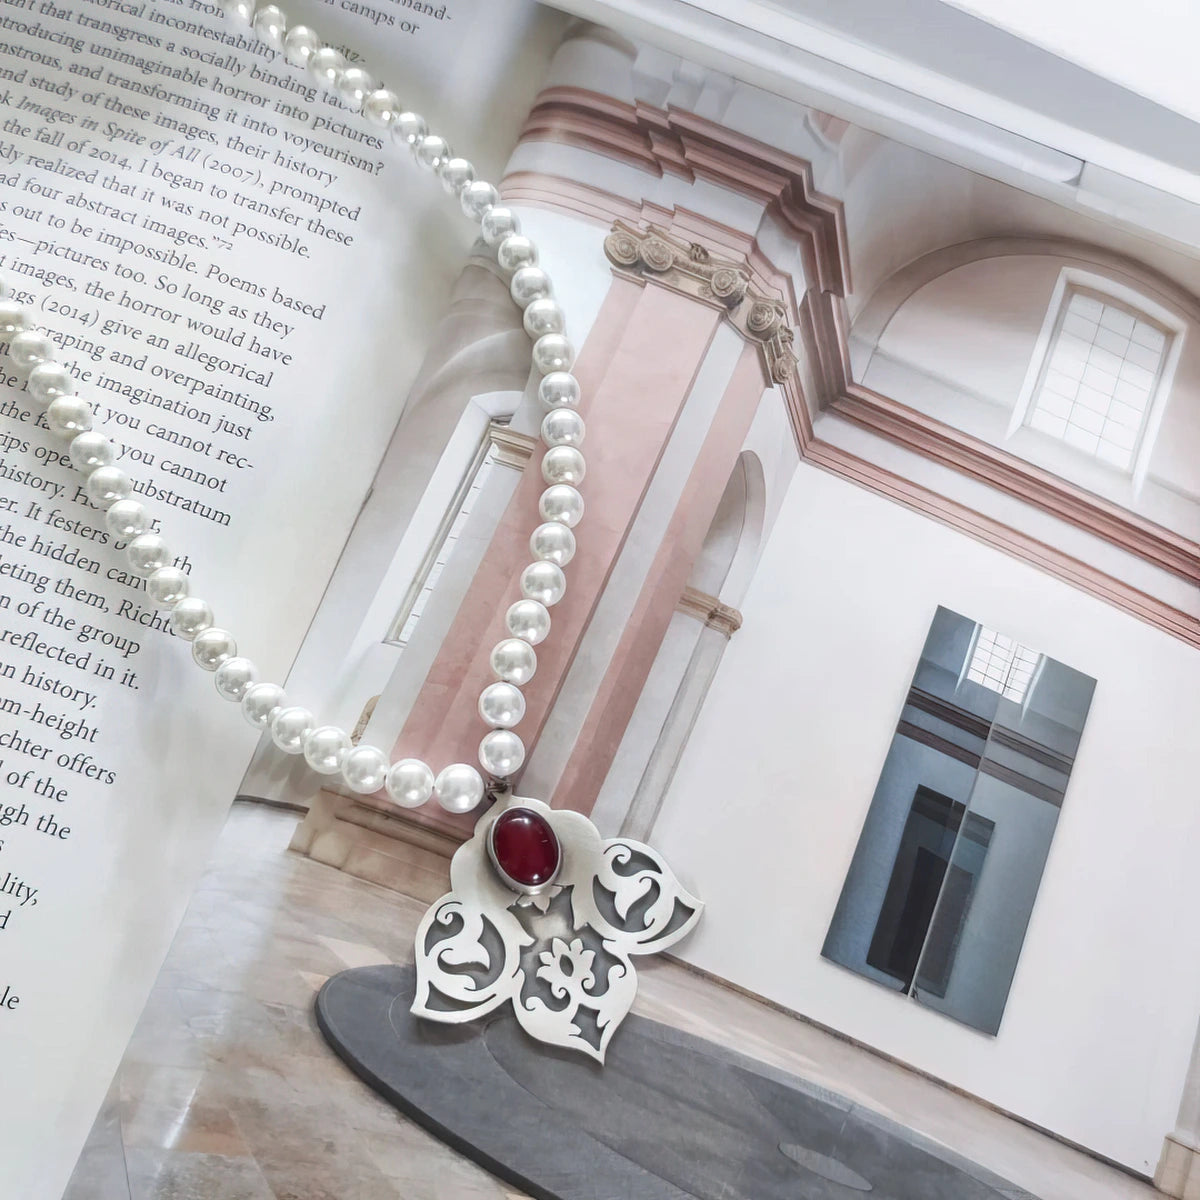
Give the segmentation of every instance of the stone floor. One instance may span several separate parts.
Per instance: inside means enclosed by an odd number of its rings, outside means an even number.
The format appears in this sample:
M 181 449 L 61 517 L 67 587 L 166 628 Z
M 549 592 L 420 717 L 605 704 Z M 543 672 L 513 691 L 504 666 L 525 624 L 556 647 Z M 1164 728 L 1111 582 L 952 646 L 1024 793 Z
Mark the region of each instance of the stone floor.
M 213 862 L 191 904 L 63 1200 L 524 1200 L 510 1189 L 443 1146 L 374 1096 L 329 1051 L 312 1022 L 312 998 L 324 979 L 346 967 L 407 960 L 422 905 L 285 852 L 296 819 L 272 810 L 236 805 Z M 939 1141 L 1046 1200 L 1152 1200 L 1154 1189 L 843 1041 L 661 961 L 639 964 L 641 990 L 636 1010 L 807 1078 Z

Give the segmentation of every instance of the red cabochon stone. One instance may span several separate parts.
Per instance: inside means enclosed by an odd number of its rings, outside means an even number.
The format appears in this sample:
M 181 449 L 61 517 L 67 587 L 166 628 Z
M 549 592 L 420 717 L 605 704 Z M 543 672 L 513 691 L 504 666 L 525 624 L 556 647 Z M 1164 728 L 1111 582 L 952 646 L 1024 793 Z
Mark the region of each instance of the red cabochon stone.
M 538 887 L 552 880 L 559 867 L 561 853 L 558 840 L 547 820 L 529 808 L 517 807 L 508 810 L 497 819 L 492 830 L 492 843 L 496 860 L 504 872 L 513 880 L 526 887 Z

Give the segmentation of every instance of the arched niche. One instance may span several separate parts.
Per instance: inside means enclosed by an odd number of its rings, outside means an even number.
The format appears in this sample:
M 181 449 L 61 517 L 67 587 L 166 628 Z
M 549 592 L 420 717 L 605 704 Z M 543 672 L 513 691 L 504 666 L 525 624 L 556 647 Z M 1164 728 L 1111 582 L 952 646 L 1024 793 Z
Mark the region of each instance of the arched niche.
M 922 256 L 887 278 L 855 320 L 850 333 L 852 368 L 856 384 L 899 402 L 1172 529 L 1193 535 L 1200 530 L 1200 298 L 1147 265 L 1096 246 L 1055 238 L 990 238 L 954 245 Z M 1031 398 L 1050 349 L 1060 306 L 1073 289 L 1082 289 L 1153 323 L 1167 335 L 1167 344 L 1134 456 L 1126 466 L 1114 467 L 1037 430 L 1026 420 Z
M 739 457 L 726 485 L 701 549 L 694 564 L 688 586 L 717 597 L 724 584 L 743 534 L 747 497 L 745 454 Z

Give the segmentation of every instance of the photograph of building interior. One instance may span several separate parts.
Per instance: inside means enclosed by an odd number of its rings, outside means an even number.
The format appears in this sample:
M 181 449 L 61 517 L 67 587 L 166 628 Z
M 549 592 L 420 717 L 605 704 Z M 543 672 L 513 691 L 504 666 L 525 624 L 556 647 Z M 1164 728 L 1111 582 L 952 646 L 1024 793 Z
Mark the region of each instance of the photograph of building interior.
M 438 59 L 412 69 L 416 96 L 479 70 L 472 103 L 495 130 L 496 185 L 568 313 L 588 469 L 569 585 L 519 693 L 520 757 L 489 795 L 543 802 L 553 861 L 488 910 L 506 861 L 486 818 L 435 803 L 413 808 L 279 751 L 270 731 L 221 768 L 243 776 L 232 809 L 206 808 L 216 847 L 190 833 L 199 879 L 165 961 L 141 963 L 153 986 L 132 1033 L 79 1159 L 63 1151 L 64 1200 L 769 1200 L 1017 1200 L 1200 1200 L 1200 870 L 1200 199 L 1195 121 L 1109 77 L 939 0 L 719 4 L 640 0 L 450 1 L 444 6 L 377 0 L 374 6 L 312 1 L 304 12 L 342 46 L 385 47 L 411 22 L 439 28 Z M 444 232 L 437 188 L 403 234 L 424 245 L 378 261 L 422 299 L 387 424 L 348 520 L 285 660 L 287 694 L 393 759 L 474 763 L 505 624 L 547 485 L 545 405 L 513 274 L 489 237 Z M 386 306 L 371 275 L 322 281 L 331 307 Z M 249 33 L 226 45 L 230 80 L 267 91 Z M 206 28 L 256 13 L 252 1 L 192 2 Z M 454 145 L 479 127 L 446 105 Z M 162 7 L 61 0 L 79 12 Z M 327 400 L 352 416 L 361 394 L 350 386 Z M 584 438 L 571 416 L 561 444 Z

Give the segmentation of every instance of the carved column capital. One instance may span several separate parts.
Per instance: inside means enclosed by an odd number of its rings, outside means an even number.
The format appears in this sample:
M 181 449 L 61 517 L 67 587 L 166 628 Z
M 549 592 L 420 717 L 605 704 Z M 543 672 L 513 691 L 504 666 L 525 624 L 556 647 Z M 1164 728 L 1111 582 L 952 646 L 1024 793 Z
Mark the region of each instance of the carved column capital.
M 753 287 L 748 262 L 714 256 L 704 245 L 682 241 L 661 226 L 651 224 L 644 230 L 618 219 L 603 244 L 609 261 L 622 272 L 655 281 L 674 290 L 723 308 L 729 320 L 747 339 L 760 345 L 771 379 L 782 385 L 792 378 L 798 362 L 792 348 L 795 336 L 782 303 Z
M 728 638 L 740 629 L 744 619 L 740 611 L 721 602 L 717 597 L 689 586 L 687 586 L 677 605 L 677 611 L 702 621 L 706 627 L 718 630 Z

